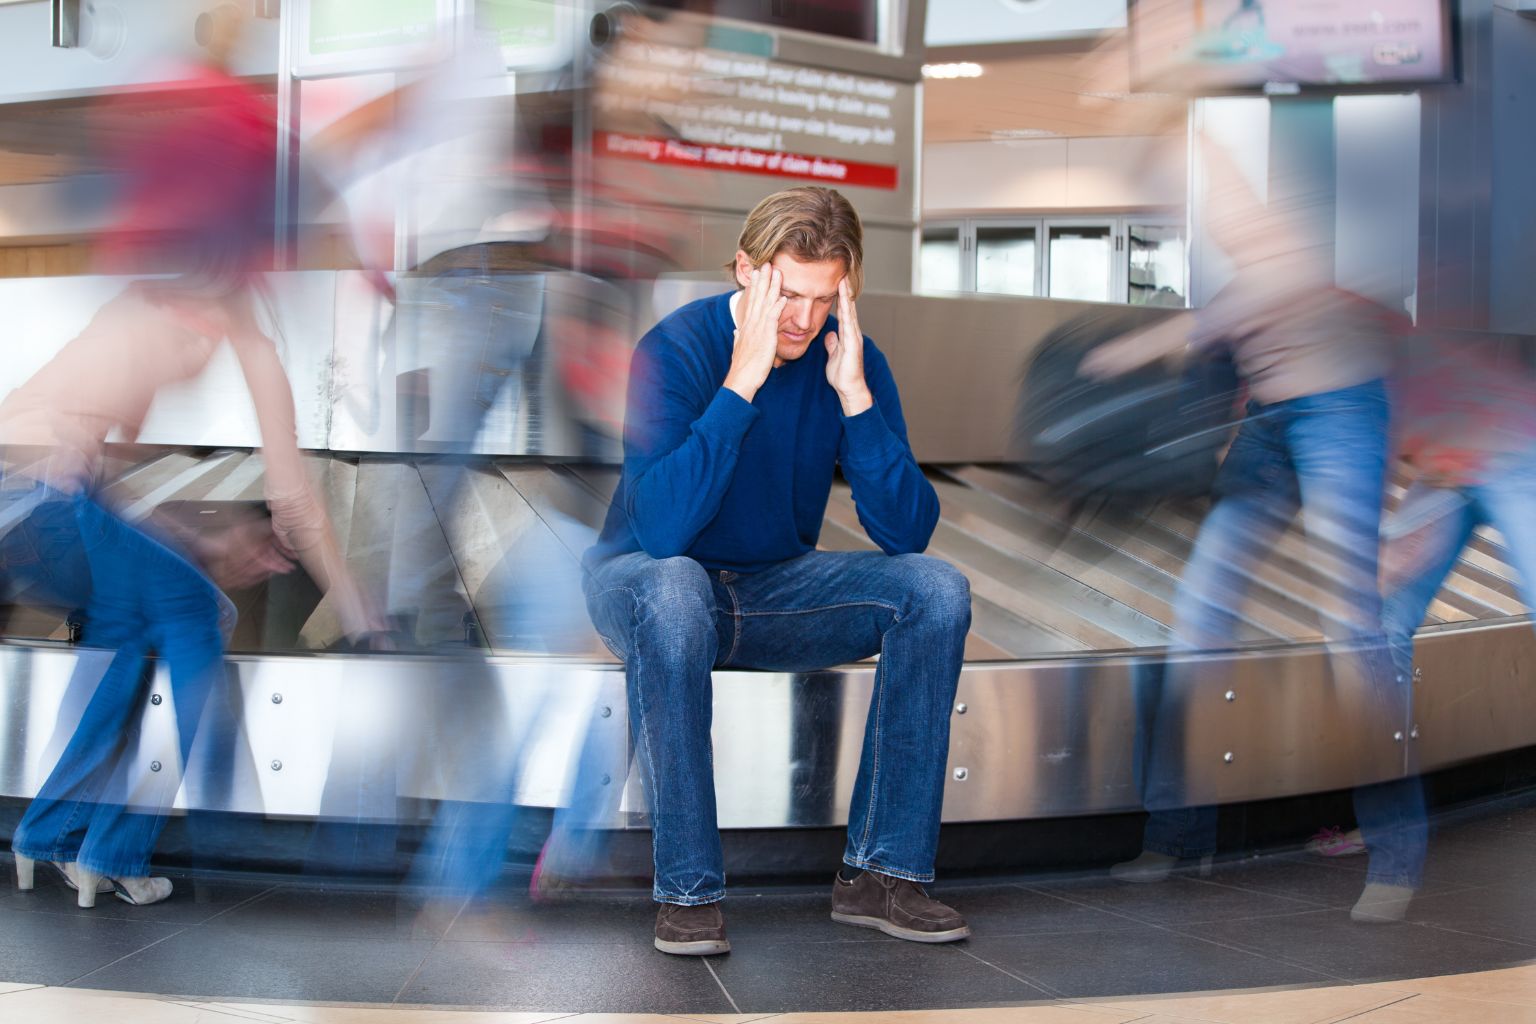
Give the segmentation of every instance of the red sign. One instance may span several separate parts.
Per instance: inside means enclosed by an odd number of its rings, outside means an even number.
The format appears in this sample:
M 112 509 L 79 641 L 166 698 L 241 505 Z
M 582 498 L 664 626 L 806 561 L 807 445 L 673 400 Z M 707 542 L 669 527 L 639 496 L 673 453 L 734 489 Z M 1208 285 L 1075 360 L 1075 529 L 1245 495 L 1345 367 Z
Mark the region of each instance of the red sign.
M 653 163 L 795 178 L 827 183 L 892 190 L 897 189 L 899 168 L 895 165 L 839 160 L 823 157 L 741 147 L 691 143 L 680 140 L 597 131 L 594 135 L 594 153 L 601 157 L 638 160 Z

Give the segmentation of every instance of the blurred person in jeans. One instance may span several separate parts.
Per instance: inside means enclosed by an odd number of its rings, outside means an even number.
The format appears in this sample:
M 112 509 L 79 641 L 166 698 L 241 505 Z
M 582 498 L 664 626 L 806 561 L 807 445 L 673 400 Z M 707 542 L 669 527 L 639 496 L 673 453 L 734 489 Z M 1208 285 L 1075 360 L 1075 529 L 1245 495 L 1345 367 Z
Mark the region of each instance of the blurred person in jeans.
M 1233 280 L 1204 308 L 1176 316 L 1096 350 L 1082 364 L 1086 375 L 1107 377 L 1202 346 L 1228 344 L 1251 398 L 1244 421 L 1219 470 L 1211 509 L 1202 523 L 1174 602 L 1174 634 L 1165 681 L 1142 687 L 1144 799 L 1150 813 L 1139 858 L 1114 867 L 1113 877 L 1130 882 L 1161 881 L 1185 857 L 1207 864 L 1216 847 L 1215 807 L 1190 805 L 1184 773 L 1184 691 L 1208 669 L 1196 655 L 1235 647 L 1243 602 L 1253 574 L 1298 512 L 1302 512 L 1313 564 L 1321 573 L 1319 616 L 1341 711 L 1363 725 L 1358 751 L 1380 750 L 1405 720 L 1409 679 L 1394 670 L 1387 651 L 1378 583 L 1378 538 L 1390 442 L 1387 376 L 1406 320 L 1359 296 L 1334 287 L 1331 241 L 1316 238 L 1297 222 L 1308 212 L 1296 203 L 1260 204 L 1220 146 L 1210 146 L 1212 235 L 1237 268 Z M 1412 829 L 1412 814 L 1393 798 L 1366 787 L 1355 794 L 1360 819 L 1382 833 Z M 1382 862 L 1370 879 L 1385 886 L 1407 883 L 1403 872 Z
M 1399 677 L 1413 676 L 1413 636 L 1476 528 L 1489 524 L 1499 531 L 1506 559 L 1518 574 L 1514 582 L 1526 607 L 1536 608 L 1536 394 L 1536 380 L 1527 369 L 1493 360 L 1473 347 L 1430 336 L 1416 337 L 1400 358 L 1394 382 L 1400 454 L 1415 474 L 1408 491 L 1383 528 L 1383 620 L 1391 656 Z M 1358 921 L 1400 921 L 1420 883 L 1427 850 L 1427 822 L 1421 781 L 1412 773 L 1402 780 L 1374 787 L 1376 801 L 1395 807 L 1404 826 L 1385 831 L 1362 818 L 1361 833 L 1369 856 L 1371 885 L 1351 915 Z
M 803 673 L 880 654 L 841 870 L 833 881 L 832 918 L 914 941 L 949 942 L 970 934 L 963 918 L 921 888 L 933 878 L 952 706 L 971 615 L 968 582 L 953 566 L 921 554 L 939 518 L 938 498 L 911 453 L 894 379 L 882 354 L 859 330 L 855 304 L 862 278 L 862 227 L 849 201 L 830 189 L 800 186 L 768 196 L 748 216 L 728 272 L 737 290 L 688 304 L 664 319 L 641 340 L 632 364 L 623 473 L 599 542 L 585 557 L 587 605 L 597 631 L 626 666 L 630 727 L 653 830 L 655 946 L 669 954 L 710 955 L 730 950 L 718 902 L 725 897 L 725 872 L 716 814 L 711 748 L 712 668 L 754 668 Z M 862 525 L 881 551 L 845 553 L 815 549 L 836 467 L 850 483 Z
M 99 310 L 84 330 L 0 406 L 0 573 L 22 598 L 86 611 L 83 643 L 113 651 L 74 734 L 11 838 L 21 886 L 31 888 L 35 861 L 54 862 L 85 907 L 111 890 L 130 904 L 156 903 L 172 893 L 168 879 L 148 877 L 149 860 L 178 785 L 175 771 L 158 776 L 154 792 L 129 799 L 123 752 L 146 685 L 145 659 L 156 653 L 169 665 L 182 763 L 186 763 L 204 701 L 219 674 L 232 610 L 198 560 L 243 583 L 300 562 L 329 597 L 349 638 L 360 641 L 384 625 L 349 573 L 297 448 L 293 395 L 276 348 L 259 323 L 256 302 L 270 250 L 276 127 L 266 104 L 225 70 L 245 17 L 231 5 L 207 15 L 208 62 L 185 77 L 179 113 L 134 140 L 121 157 L 124 182 L 118 226 L 97 250 L 101 268 L 178 270 L 177 277 L 133 283 Z M 259 423 L 272 534 L 228 534 L 183 551 L 124 520 L 98 498 L 107 436 L 117 430 L 131 442 L 161 389 L 197 377 L 226 341 L 239 362 Z M 81 657 L 76 672 L 93 673 L 93 659 Z

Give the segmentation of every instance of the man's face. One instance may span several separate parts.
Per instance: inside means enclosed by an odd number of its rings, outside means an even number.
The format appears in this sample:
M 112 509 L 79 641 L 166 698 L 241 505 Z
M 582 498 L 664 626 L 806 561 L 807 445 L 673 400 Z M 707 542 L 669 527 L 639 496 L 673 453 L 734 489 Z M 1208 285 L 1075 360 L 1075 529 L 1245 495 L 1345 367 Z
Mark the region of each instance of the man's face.
M 787 300 L 779 321 L 776 366 L 801 358 L 820 335 L 827 319 L 836 306 L 838 285 L 847 273 L 843 261 L 803 262 L 782 252 L 773 257 L 770 264 L 781 273 L 781 293 Z M 736 262 L 737 281 L 744 287 L 748 284 L 753 267 L 747 253 L 738 251 Z

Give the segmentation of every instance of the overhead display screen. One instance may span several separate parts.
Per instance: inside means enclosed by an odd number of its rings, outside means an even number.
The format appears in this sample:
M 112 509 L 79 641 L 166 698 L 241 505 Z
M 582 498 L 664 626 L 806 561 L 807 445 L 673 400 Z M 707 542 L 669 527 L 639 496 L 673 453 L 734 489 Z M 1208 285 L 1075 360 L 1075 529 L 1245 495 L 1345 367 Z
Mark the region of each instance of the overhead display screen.
M 409 67 L 443 58 L 451 44 L 455 0 L 296 0 L 292 7 L 297 24 L 293 72 L 300 77 L 360 73 Z
M 1258 90 L 1391 88 L 1450 80 L 1455 68 L 1449 0 L 1134 0 L 1130 10 L 1133 74 L 1137 90 L 1197 94 Z
M 646 6 L 662 9 L 696 11 L 706 6 L 712 16 L 753 23 L 772 28 L 797 30 L 872 43 L 878 42 L 880 0 L 720 0 L 704 6 L 694 0 L 646 0 Z

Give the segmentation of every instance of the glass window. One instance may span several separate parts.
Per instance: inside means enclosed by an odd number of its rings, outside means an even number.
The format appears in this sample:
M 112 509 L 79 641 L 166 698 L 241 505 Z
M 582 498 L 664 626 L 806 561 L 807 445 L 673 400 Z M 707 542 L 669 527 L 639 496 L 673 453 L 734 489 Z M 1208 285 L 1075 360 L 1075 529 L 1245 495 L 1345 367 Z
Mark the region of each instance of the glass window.
M 955 227 L 924 228 L 921 241 L 919 275 L 921 291 L 928 292 L 961 290 L 960 228 Z
M 1049 295 L 1054 298 L 1104 302 L 1109 301 L 1112 263 L 1111 228 L 1107 226 L 1059 226 L 1049 228 Z
M 1145 225 L 1132 222 L 1127 228 L 1128 281 L 1128 302 L 1133 305 L 1161 306 L 1179 308 L 1187 307 L 1187 292 L 1185 278 L 1185 248 L 1182 228 L 1172 225 Z
M 978 226 L 976 230 L 976 291 L 1027 296 L 1036 295 L 1037 238 L 1035 227 L 1009 226 Z

